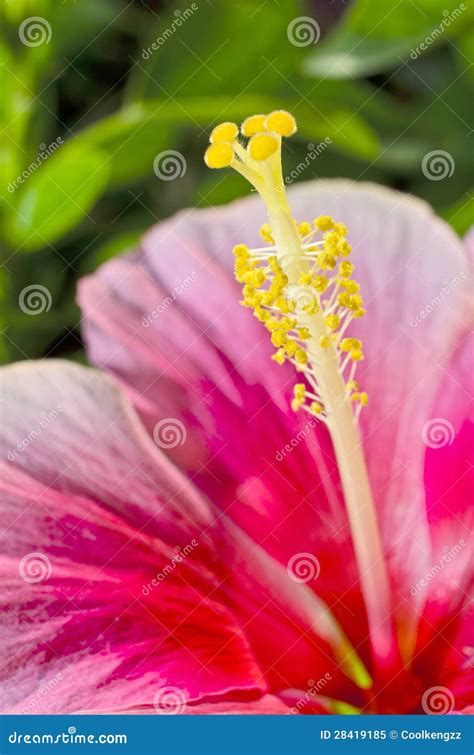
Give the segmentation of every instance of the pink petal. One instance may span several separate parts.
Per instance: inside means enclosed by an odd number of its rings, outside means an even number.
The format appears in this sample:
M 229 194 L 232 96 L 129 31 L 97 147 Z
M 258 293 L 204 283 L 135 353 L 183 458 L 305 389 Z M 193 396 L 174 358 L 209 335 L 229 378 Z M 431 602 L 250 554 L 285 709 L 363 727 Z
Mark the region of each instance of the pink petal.
M 136 255 L 110 262 L 80 286 L 80 302 L 85 312 L 85 332 L 93 362 L 113 370 L 127 386 L 150 431 L 161 416 L 181 417 L 188 428 L 188 444 L 171 452 L 174 459 L 195 476 L 196 483 L 283 564 L 295 553 L 315 552 L 323 565 L 316 588 L 343 623 L 348 622 L 352 639 L 362 642 L 366 629 L 337 473 L 327 436 L 321 428 L 301 437 L 302 424 L 288 412 L 290 385 L 296 380 L 290 369 L 280 368 L 269 361 L 271 350 L 265 333 L 249 312 L 237 308 L 238 289 L 230 279 L 233 243 L 259 244 L 257 228 L 266 218 L 260 201 L 252 197 L 223 208 L 185 212 L 149 231 Z M 421 597 L 409 594 L 415 575 L 429 566 L 429 538 L 424 503 L 422 428 L 429 418 L 444 364 L 465 330 L 466 262 L 458 237 L 423 203 L 379 187 L 343 181 L 312 182 L 290 190 L 290 201 L 298 219 L 310 219 L 319 214 L 331 214 L 348 225 L 357 273 L 367 304 L 368 315 L 355 323 L 350 334 L 363 338 L 366 357 L 359 377 L 372 402 L 361 420 L 365 449 L 396 597 L 400 625 L 410 653 L 414 624 L 421 608 Z M 444 284 L 451 288 L 440 304 L 432 305 Z M 277 454 L 297 437 L 298 441 L 277 464 Z M 333 558 L 335 541 L 339 558 Z
M 63 713 L 86 709 L 96 711 L 153 704 L 163 687 L 173 686 L 179 690 L 185 703 L 238 690 L 261 692 L 267 688 L 240 626 L 224 601 L 220 583 L 226 576 L 216 558 L 216 524 L 208 504 L 157 449 L 116 387 L 96 372 L 68 363 L 47 362 L 13 366 L 3 370 L 3 422 L 1 440 L 4 457 L 2 476 L 1 639 L 3 664 L 1 710 L 13 713 Z
M 164 708 L 137 708 L 118 711 L 102 711 L 108 713 L 113 713 L 141 715 L 235 715 L 280 715 L 289 713 L 289 708 L 277 697 L 267 694 L 258 699 L 246 701 L 242 700 L 223 700 L 217 699 L 196 704 Z

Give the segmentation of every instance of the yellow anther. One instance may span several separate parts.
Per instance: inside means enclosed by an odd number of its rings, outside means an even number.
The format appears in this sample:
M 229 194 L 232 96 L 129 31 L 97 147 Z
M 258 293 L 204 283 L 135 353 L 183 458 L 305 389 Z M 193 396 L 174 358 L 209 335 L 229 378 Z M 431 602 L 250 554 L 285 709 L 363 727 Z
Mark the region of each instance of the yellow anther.
M 310 330 L 306 327 L 300 327 L 298 330 L 298 336 L 300 340 L 305 341 L 309 340 L 311 337 Z
M 312 230 L 310 223 L 304 221 L 298 224 L 298 231 L 300 236 L 303 237 L 307 236 Z
M 250 255 L 248 255 L 249 249 L 247 245 L 243 244 L 238 244 L 233 248 L 233 252 L 236 257 L 242 257 L 246 258 Z
M 210 140 L 211 143 L 223 142 L 232 142 L 238 135 L 239 131 L 238 127 L 235 123 L 231 122 L 223 122 L 214 128 L 211 133 Z
M 360 402 L 362 405 L 363 406 L 367 406 L 368 404 L 368 394 L 365 392 L 361 392 L 360 395 Z
M 312 402 L 310 405 L 310 409 L 312 413 L 317 414 L 321 414 L 323 411 L 323 407 L 320 403 L 316 402 Z
M 324 270 L 330 270 L 336 268 L 336 258 L 332 254 L 328 253 L 320 253 L 317 257 L 317 263 L 320 268 Z
M 301 406 L 304 402 L 299 399 L 293 398 L 291 402 L 291 406 L 292 410 L 296 412 L 297 411 L 299 410 Z
M 325 323 L 328 328 L 332 330 L 336 330 L 339 327 L 340 323 L 340 316 L 335 314 L 330 314 L 325 317 Z
M 351 294 L 357 293 L 360 291 L 360 287 L 358 283 L 353 280 L 344 279 L 339 281 L 340 287 L 346 291 Z
M 339 275 L 343 278 L 349 278 L 355 268 L 355 266 L 351 263 L 347 261 L 342 261 L 339 266 Z
M 294 340 L 288 339 L 285 345 L 285 350 L 287 355 L 291 357 L 294 357 L 298 348 L 296 343 Z
M 252 136 L 247 147 L 248 152 L 251 158 L 257 161 L 263 161 L 267 159 L 279 149 L 280 143 L 276 137 L 270 134 L 265 134 L 259 133 Z
M 204 157 L 205 162 L 208 167 L 214 169 L 218 169 L 230 166 L 234 158 L 234 152 L 230 143 L 222 141 L 224 142 L 218 142 L 209 146 L 206 151 Z
M 274 240 L 272 235 L 271 232 L 271 227 L 268 223 L 261 225 L 260 231 L 260 235 L 266 243 L 274 244 Z M 278 269 L 280 269 L 279 267 L 278 265 Z M 272 259 L 274 258 L 269 258 Z
M 330 338 L 327 336 L 325 335 L 320 337 L 319 342 L 321 348 L 328 348 L 330 344 Z
M 365 309 L 361 307 L 353 312 L 352 315 L 353 318 L 357 319 L 365 315 L 366 314 L 366 310 Z
M 287 338 L 285 333 L 283 329 L 277 329 L 272 332 L 271 339 L 273 345 L 278 348 L 284 346 L 286 342 Z
M 299 348 L 297 348 L 295 354 L 295 359 L 298 364 L 306 364 L 308 360 L 307 354 L 303 349 Z
M 350 399 L 351 402 L 358 402 L 360 399 L 360 393 L 356 392 L 355 392 L 351 394 Z
M 271 358 L 278 364 L 281 365 L 285 362 L 285 350 L 280 348 L 275 354 L 273 354 Z
M 276 110 L 268 115 L 265 120 L 265 127 L 267 130 L 275 132 L 286 137 L 293 135 L 297 129 L 296 121 L 293 115 L 284 110 Z
M 350 358 L 354 361 L 360 361 L 364 359 L 363 353 L 361 349 L 356 349 L 350 352 Z
M 334 228 L 334 220 L 329 216 L 321 216 L 313 220 L 314 226 L 317 230 L 324 231 L 328 231 Z
M 362 342 L 356 338 L 343 338 L 341 342 L 340 347 L 341 351 L 347 351 L 358 350 L 362 347 Z
M 278 297 L 274 303 L 277 308 L 279 309 L 282 314 L 288 314 L 290 311 L 290 307 L 288 302 L 285 298 L 281 297 Z
M 311 283 L 311 274 L 307 273 L 301 275 L 298 281 L 298 284 L 301 285 L 309 286 Z
M 347 382 L 347 386 L 346 386 L 349 391 L 357 390 L 359 386 L 358 382 L 354 380 Z
M 261 114 L 257 114 L 249 117 L 242 122 L 241 127 L 241 132 L 243 136 L 250 137 L 257 133 L 261 132 L 265 130 L 265 124 L 266 115 Z
M 348 232 L 347 228 L 343 223 L 339 222 L 335 223 L 333 227 L 335 232 L 342 236 L 346 236 Z
M 252 270 L 244 274 L 244 282 L 255 288 L 260 288 L 265 282 L 266 278 L 265 273 L 261 270 Z
M 294 391 L 294 396 L 295 398 L 304 399 L 305 397 L 306 391 L 306 387 L 304 383 L 298 383 L 300 384 L 295 384 L 293 391 Z
M 328 279 L 323 275 L 316 275 L 312 281 L 314 287 L 318 293 L 324 293 L 327 289 L 329 285 Z
M 340 239 L 336 247 L 338 255 L 342 257 L 347 257 L 350 253 L 352 248 L 350 244 L 344 239 Z

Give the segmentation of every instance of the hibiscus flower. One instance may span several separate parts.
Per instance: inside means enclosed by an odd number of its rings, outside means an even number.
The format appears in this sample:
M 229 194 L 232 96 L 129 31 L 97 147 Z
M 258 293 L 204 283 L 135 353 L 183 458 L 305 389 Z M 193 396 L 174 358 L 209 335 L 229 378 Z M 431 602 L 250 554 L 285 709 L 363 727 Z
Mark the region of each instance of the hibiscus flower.
M 309 266 L 292 281 L 272 207 L 263 249 L 258 239 L 266 210 L 257 196 L 224 207 L 185 211 L 151 229 L 133 253 L 109 262 L 79 286 L 89 358 L 103 372 L 55 361 L 15 365 L 4 369 L 2 509 L 3 516 L 2 575 L 3 710 L 7 712 L 157 712 L 190 713 L 446 712 L 472 705 L 472 638 L 469 634 L 470 521 L 468 452 L 472 445 L 472 425 L 467 418 L 469 362 L 466 253 L 459 239 L 424 203 L 380 187 L 343 181 L 314 181 L 288 189 L 289 206 L 302 225 L 286 227 Z M 253 144 L 244 149 L 229 124 L 215 134 L 207 163 L 260 171 L 282 186 L 276 166 L 285 118 L 243 126 Z M 328 341 L 312 342 L 313 317 L 339 314 L 338 293 L 361 296 L 335 279 L 330 254 L 347 263 L 349 253 L 365 303 L 358 299 L 346 331 L 337 340 L 344 322 L 325 319 Z M 249 311 L 262 304 L 278 320 L 296 318 L 272 344 L 260 311 Z M 325 349 L 340 367 L 335 379 L 324 384 L 315 348 Z M 343 420 L 337 400 L 328 405 L 327 392 L 345 371 Z M 314 295 L 314 265 L 320 265 L 333 290 Z M 276 304 L 248 300 L 275 283 Z M 320 231 L 338 236 L 334 253 L 315 239 Z M 238 244 L 236 272 L 240 282 L 234 281 L 231 247 Z M 341 434 L 345 428 L 353 440 L 348 449 Z

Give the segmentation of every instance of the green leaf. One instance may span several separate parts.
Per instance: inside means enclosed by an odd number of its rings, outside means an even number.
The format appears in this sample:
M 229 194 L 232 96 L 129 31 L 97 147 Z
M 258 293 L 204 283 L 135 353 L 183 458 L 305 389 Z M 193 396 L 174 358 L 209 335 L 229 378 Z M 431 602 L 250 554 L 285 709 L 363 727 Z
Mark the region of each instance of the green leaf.
M 305 71 L 315 76 L 336 79 L 359 77 L 375 74 L 398 67 L 408 58 L 415 60 L 441 42 L 452 37 L 465 27 L 473 17 L 473 11 L 464 3 L 459 4 L 456 0 L 420 0 L 416 3 L 406 0 L 395 3 L 391 0 L 357 0 L 352 5 L 332 33 L 319 44 L 314 54 L 305 63 Z
M 474 186 L 468 196 L 464 196 L 454 204 L 449 207 L 444 209 L 441 213 L 442 217 L 450 224 L 459 235 L 464 235 L 473 226 L 474 208 Z
M 7 221 L 7 237 L 10 242 L 18 247 L 18 251 L 28 252 L 41 248 L 56 241 L 72 229 L 86 216 L 106 187 L 110 171 L 109 156 L 104 152 L 90 149 L 87 144 L 81 145 L 75 141 L 61 146 L 27 177 L 23 189 L 18 189 L 13 196 L 16 201 L 15 211 L 9 214 Z

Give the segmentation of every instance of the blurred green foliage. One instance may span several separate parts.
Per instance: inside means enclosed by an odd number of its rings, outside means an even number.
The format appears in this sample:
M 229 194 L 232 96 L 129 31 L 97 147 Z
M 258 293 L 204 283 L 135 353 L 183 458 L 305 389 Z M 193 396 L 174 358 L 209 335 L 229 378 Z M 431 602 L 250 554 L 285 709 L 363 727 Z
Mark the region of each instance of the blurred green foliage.
M 62 354 L 82 360 L 78 310 L 74 303 L 75 282 L 107 259 L 132 247 L 146 227 L 182 207 L 223 203 L 248 191 L 239 176 L 208 171 L 201 160 L 211 126 L 224 119 L 240 120 L 252 113 L 283 107 L 293 111 L 299 123 L 298 135 L 286 146 L 285 167 L 290 172 L 308 153 L 308 146 L 330 138 L 330 145 L 299 175 L 299 180 L 337 175 L 380 182 L 423 197 L 462 234 L 472 220 L 473 151 L 469 146 L 472 99 L 473 5 L 449 0 L 355 0 L 349 3 L 318 0 L 184 2 L 105 0 L 3 0 L 0 12 L 1 221 L 2 357 L 4 361 Z M 154 159 L 162 150 L 178 150 L 186 160 L 184 175 L 172 181 L 161 180 L 153 170 Z M 449 153 L 455 169 L 442 180 L 429 180 L 421 169 L 424 156 L 436 149 Z M 32 285 L 45 287 L 50 296 L 36 315 L 18 305 L 22 290 Z M 290 39 L 289 26 L 300 17 L 317 21 L 317 37 Z

